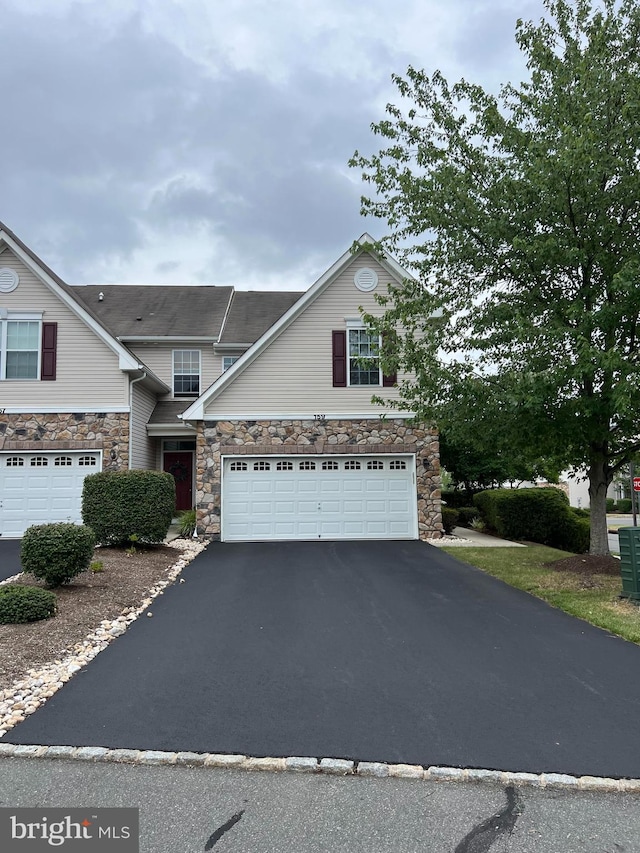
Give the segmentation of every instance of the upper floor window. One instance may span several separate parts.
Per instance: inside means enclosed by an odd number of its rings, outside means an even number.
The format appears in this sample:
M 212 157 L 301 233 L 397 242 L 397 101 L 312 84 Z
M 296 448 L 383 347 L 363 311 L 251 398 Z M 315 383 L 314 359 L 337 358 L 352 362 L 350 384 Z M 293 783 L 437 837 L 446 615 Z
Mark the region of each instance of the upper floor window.
M 379 351 L 380 345 L 379 336 L 364 328 L 349 328 L 348 333 L 348 357 L 349 361 L 348 372 L 350 386 L 381 386 L 381 377 L 379 365 Z
M 55 380 L 56 374 L 57 322 L 42 322 L 42 312 L 10 312 L 5 311 L 0 312 L 0 380 Z
M 239 356 L 224 356 L 222 360 L 223 366 L 223 372 L 227 370 L 238 360 Z
M 200 392 L 201 359 L 199 350 L 173 350 L 173 388 L 174 396 L 198 396 Z
M 40 330 L 40 322 L 36 320 L 14 320 L 8 319 L 2 325 L 2 345 L 1 349 L 2 365 L 2 378 L 9 379 L 37 379 L 39 374 Z

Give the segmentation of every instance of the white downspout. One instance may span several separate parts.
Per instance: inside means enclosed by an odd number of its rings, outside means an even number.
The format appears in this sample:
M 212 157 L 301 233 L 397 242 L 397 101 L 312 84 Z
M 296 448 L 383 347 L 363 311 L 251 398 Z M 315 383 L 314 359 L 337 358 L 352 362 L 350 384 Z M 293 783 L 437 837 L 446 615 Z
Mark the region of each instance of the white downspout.
M 128 465 L 128 469 L 132 470 L 133 454 L 133 385 L 136 383 L 141 381 L 146 378 L 148 374 L 140 364 L 137 368 L 143 371 L 143 375 L 130 381 L 129 406 L 129 444 Z

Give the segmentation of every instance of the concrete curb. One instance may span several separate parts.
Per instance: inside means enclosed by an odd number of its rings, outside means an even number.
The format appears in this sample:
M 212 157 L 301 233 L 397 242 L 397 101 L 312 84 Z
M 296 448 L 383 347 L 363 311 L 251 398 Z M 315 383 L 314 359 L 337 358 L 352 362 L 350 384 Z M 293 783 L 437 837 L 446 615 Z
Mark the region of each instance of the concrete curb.
M 278 772 L 311 773 L 368 778 L 400 778 L 439 782 L 471 782 L 485 784 L 511 785 L 528 788 L 598 792 L 640 793 L 640 779 L 617 779 L 585 775 L 580 777 L 554 773 L 530 774 L 532 773 L 400 764 L 387 764 L 380 762 L 353 761 L 346 759 L 303 757 L 255 757 L 240 755 L 124 749 L 110 749 L 102 747 L 89 747 L 18 745 L 0 743 L 0 758 L 44 758 L 52 760 L 63 759 L 99 763 L 103 762 L 148 766 L 179 766 Z

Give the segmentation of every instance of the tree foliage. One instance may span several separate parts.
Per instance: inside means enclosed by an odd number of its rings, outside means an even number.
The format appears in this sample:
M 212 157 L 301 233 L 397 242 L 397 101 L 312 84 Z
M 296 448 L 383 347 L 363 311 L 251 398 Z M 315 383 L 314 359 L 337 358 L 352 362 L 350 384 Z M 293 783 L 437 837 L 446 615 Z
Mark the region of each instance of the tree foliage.
M 361 168 L 374 193 L 363 201 L 363 213 L 385 220 L 390 233 L 378 248 L 395 252 L 417 275 L 391 290 L 382 324 L 402 327 L 395 352 L 384 357 L 414 373 L 417 380 L 400 386 L 404 397 L 423 417 L 439 418 L 461 389 L 479 382 L 502 411 L 502 426 L 515 447 L 526 445 L 569 466 L 585 466 L 589 474 L 592 517 L 591 553 L 607 553 L 605 494 L 612 477 L 640 447 L 637 424 L 640 401 L 639 343 L 640 339 L 640 145 L 640 8 L 635 1 L 544 0 L 546 15 L 540 22 L 516 22 L 516 40 L 526 59 L 529 76 L 524 83 L 503 85 L 497 97 L 464 79 L 451 87 L 442 75 L 409 68 L 405 77 L 393 77 L 403 102 L 387 107 L 388 117 L 372 127 L 386 147 L 370 157 L 356 153 L 351 164 Z M 443 316 L 438 323 L 428 320 L 437 311 Z

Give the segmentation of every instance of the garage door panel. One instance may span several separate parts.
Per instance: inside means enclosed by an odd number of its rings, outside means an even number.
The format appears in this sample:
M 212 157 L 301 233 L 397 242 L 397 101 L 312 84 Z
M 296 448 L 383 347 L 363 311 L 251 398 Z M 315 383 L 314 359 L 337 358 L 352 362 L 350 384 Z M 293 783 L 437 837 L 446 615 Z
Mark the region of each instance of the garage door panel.
M 82 523 L 81 512 L 81 500 L 84 477 L 98 470 L 100 456 L 98 451 L 90 449 L 82 451 L 47 452 L 39 451 L 35 453 L 23 452 L 0 453 L 0 535 L 7 537 L 20 537 L 27 528 L 35 524 L 62 522 Z M 89 458 L 93 464 L 84 464 Z
M 226 541 L 260 541 L 272 539 L 302 539 L 417 538 L 417 511 L 412 458 L 397 456 L 345 456 L 280 458 L 276 457 L 247 459 L 247 471 L 236 471 L 237 461 L 230 458 L 223 460 L 222 535 Z

